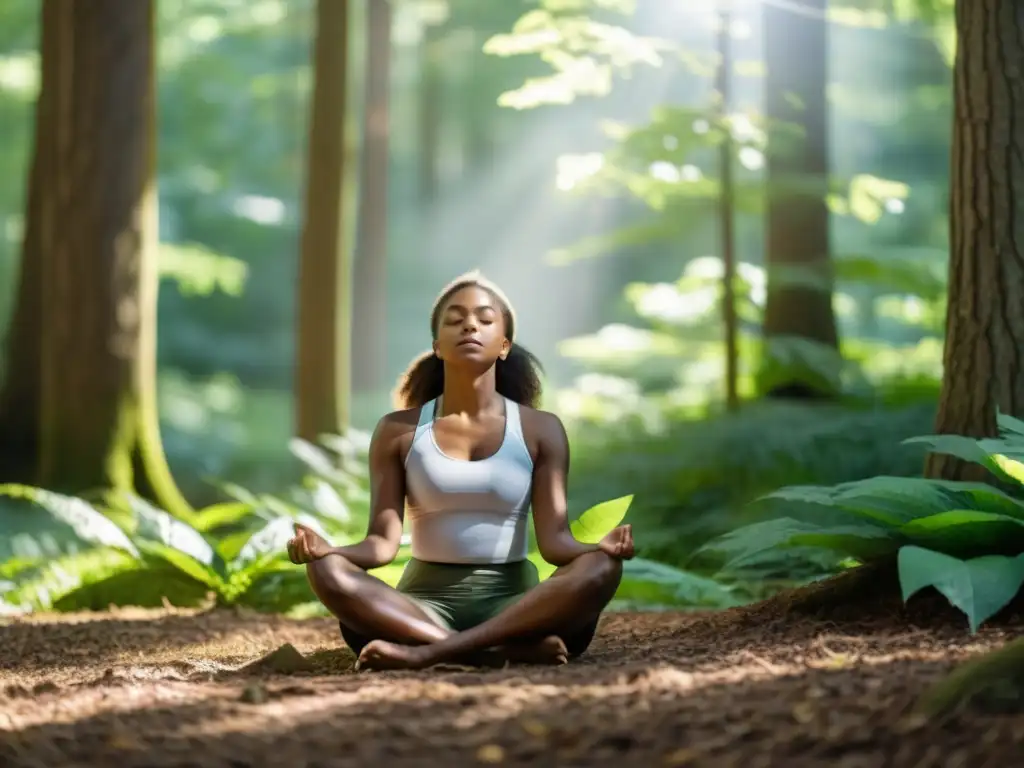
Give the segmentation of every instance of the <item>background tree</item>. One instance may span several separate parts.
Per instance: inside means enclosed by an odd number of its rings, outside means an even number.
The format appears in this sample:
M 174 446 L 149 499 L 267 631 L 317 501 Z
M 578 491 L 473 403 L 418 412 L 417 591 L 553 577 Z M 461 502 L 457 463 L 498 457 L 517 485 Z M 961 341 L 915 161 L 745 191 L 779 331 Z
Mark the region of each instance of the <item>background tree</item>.
M 352 390 L 374 392 L 385 385 L 388 336 L 388 234 L 390 99 L 392 10 L 390 0 L 370 1 L 367 11 L 367 34 L 366 80 L 358 228 L 354 265 L 353 317 L 359 320 L 360 331 L 352 337 Z
M 7 373 L 0 382 L 0 482 L 34 481 L 38 474 L 41 415 L 41 349 L 43 312 L 42 301 L 42 258 L 40 230 L 40 199 L 44 168 L 40 151 L 52 142 L 45 132 L 53 128 L 54 89 L 49 87 L 36 98 L 32 151 L 32 162 L 29 176 L 24 231 L 14 308 L 4 345 L 4 368 Z M 53 83 L 56 60 L 56 24 L 41 24 L 40 43 L 41 81 Z M 49 16 L 53 13 L 52 4 L 48 4 Z
M 1024 418 L 1024 245 L 1017 227 L 1020 214 L 1016 202 L 1024 192 L 1024 110 L 1024 86 L 1012 73 L 1024 69 L 1024 20 L 1011 4 L 994 0 L 956 3 L 957 53 L 954 69 L 954 110 L 950 215 L 949 289 L 943 376 L 936 432 L 982 437 L 995 435 L 997 411 Z M 962 478 L 984 474 L 979 468 L 948 456 L 931 455 L 926 471 L 930 476 Z
M 296 435 L 307 440 L 315 440 L 322 434 L 337 434 L 349 426 L 351 387 L 351 256 L 354 233 L 357 186 L 351 181 L 358 178 L 358 126 L 351 106 L 357 97 L 352 88 L 355 79 L 352 67 L 354 30 L 358 28 L 361 0 L 317 0 L 313 66 L 313 88 L 307 151 L 305 203 L 299 269 L 296 380 L 295 385 Z
M 797 14 L 788 6 L 769 2 L 763 6 L 765 57 L 767 70 L 765 99 L 769 136 L 766 154 L 767 211 L 765 260 L 768 282 L 762 332 L 767 346 L 763 386 L 768 396 L 807 396 L 834 391 L 836 384 L 814 374 L 821 366 L 778 365 L 778 346 L 806 341 L 838 350 L 838 332 L 834 314 L 830 257 L 830 216 L 826 201 L 829 190 L 829 125 L 826 92 L 828 81 L 828 24 L 824 22 L 828 0 L 807 0 Z M 816 354 L 812 347 L 803 354 Z
M 163 454 L 155 402 L 156 250 L 154 43 L 153 3 L 147 0 L 127 5 L 116 0 L 103 0 L 87 5 L 47 0 L 42 5 L 43 68 L 25 240 L 25 262 L 12 353 L 17 357 L 38 322 L 39 403 L 34 471 L 17 479 L 76 492 L 101 489 L 137 490 L 171 510 L 185 512 L 188 508 L 173 482 Z M 31 369 L 21 372 L 31 382 L 37 374 Z M 36 284 L 36 267 L 43 278 Z

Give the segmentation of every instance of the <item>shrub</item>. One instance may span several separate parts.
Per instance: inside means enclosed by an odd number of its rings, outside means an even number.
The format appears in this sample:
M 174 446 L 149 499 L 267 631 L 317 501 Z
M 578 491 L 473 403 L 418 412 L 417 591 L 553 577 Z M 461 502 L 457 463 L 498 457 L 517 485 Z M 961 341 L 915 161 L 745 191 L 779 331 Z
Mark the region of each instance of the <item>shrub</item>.
M 999 438 L 977 440 L 949 434 L 912 438 L 904 442 L 980 464 L 1011 489 L 1009 493 L 988 483 L 947 481 L 935 479 L 883 476 L 831 486 L 809 485 L 782 488 L 759 499 L 763 504 L 786 505 L 789 515 L 742 527 L 705 545 L 701 554 L 719 556 L 727 569 L 741 570 L 768 553 L 796 547 L 822 550 L 859 564 L 896 556 L 904 601 L 926 587 L 934 587 L 966 615 L 972 632 L 1015 597 L 1024 579 L 1024 501 L 1012 493 L 1024 489 L 1024 421 L 999 413 Z

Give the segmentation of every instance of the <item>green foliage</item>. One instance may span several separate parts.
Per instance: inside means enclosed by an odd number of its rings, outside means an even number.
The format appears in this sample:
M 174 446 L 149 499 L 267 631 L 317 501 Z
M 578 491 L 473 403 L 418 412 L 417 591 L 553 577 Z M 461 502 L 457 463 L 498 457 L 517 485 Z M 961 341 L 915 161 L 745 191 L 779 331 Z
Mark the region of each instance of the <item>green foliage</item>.
M 980 440 L 948 435 L 908 439 L 905 444 L 928 446 L 932 450 L 979 463 L 1014 488 L 1018 496 L 986 483 L 880 476 L 832 486 L 800 486 L 784 488 L 761 497 L 760 503 L 786 507 L 788 515 L 738 529 L 709 543 L 703 550 L 724 559 L 726 567 L 737 569 L 766 551 L 798 547 L 817 548 L 864 563 L 888 557 L 898 557 L 900 579 L 905 600 L 929 585 L 937 589 L 967 615 L 972 632 L 1017 595 L 1024 576 L 1024 501 L 1019 493 L 1024 488 L 1024 422 L 1006 414 L 997 415 L 1000 437 Z
M 621 26 L 605 22 L 605 18 L 632 15 L 635 0 L 539 0 L 539 7 L 529 10 L 514 24 L 511 33 L 493 36 L 484 46 L 484 53 L 505 57 L 528 54 L 537 56 L 554 70 L 549 76 L 529 78 L 523 86 L 500 95 L 499 105 L 519 109 L 527 109 L 547 104 L 570 104 L 580 95 L 603 96 L 610 92 L 614 76 L 630 70 L 638 65 L 659 66 L 662 52 L 670 47 L 669 43 L 654 38 L 638 36 Z
M 199 510 L 186 520 L 178 519 L 135 496 L 107 496 L 102 505 L 24 485 L 0 485 L 0 497 L 20 500 L 31 506 L 21 514 L 34 516 L 37 536 L 39 515 L 47 515 L 49 522 L 42 531 L 69 529 L 71 538 L 55 549 L 33 551 L 4 566 L 2 599 L 8 611 L 13 606 L 62 609 L 103 608 L 110 604 L 160 605 L 164 599 L 183 605 L 197 604 L 212 594 L 216 602 L 282 610 L 310 598 L 304 572 L 288 563 L 284 547 L 297 520 L 335 541 L 351 540 L 365 528 L 368 510 L 367 436 L 354 430 L 344 437 L 323 436 L 323 447 L 302 441 L 292 441 L 291 450 L 307 469 L 303 481 L 284 498 L 268 494 L 255 494 L 227 483 L 223 489 L 235 499 Z M 13 536 L 19 521 L 15 510 L 3 510 L 0 533 Z
M 934 587 L 967 616 L 971 632 L 976 632 L 979 626 L 1013 599 L 1024 582 L 1024 557 L 983 556 L 967 560 L 962 560 L 931 550 L 913 546 L 905 546 L 900 550 L 898 560 L 900 581 L 904 601 L 909 600 L 914 594 L 927 587 Z
M 2 598 L 8 609 L 48 609 L 103 608 L 110 604 L 159 605 L 164 598 L 179 604 L 195 604 L 211 593 L 219 604 L 248 604 L 255 585 L 282 572 L 284 544 L 291 535 L 295 520 L 326 534 L 318 519 L 308 515 L 275 518 L 257 528 L 262 521 L 250 513 L 252 528 L 240 550 L 233 554 L 221 548 L 220 542 L 136 497 L 125 499 L 132 513 L 123 528 L 114 524 L 101 508 L 78 499 L 27 486 L 2 486 L 0 493 L 32 502 L 38 514 L 48 514 L 54 522 L 72 525 L 81 542 L 93 548 L 53 559 L 42 558 L 21 565 L 15 572 L 6 574 L 8 584 Z
M 834 405 L 808 406 L 783 403 L 754 403 L 735 414 L 712 413 L 669 398 L 631 396 L 622 381 L 585 391 L 562 393 L 557 409 L 566 415 L 574 449 L 569 497 L 575 511 L 635 488 L 642 489 L 629 509 L 640 556 L 679 566 L 720 567 L 720 563 L 690 563 L 690 554 L 708 541 L 765 512 L 749 502 L 775 488 L 793 483 L 845 483 L 885 472 L 895 475 L 916 475 L 921 469 L 921 452 L 901 441 L 930 427 L 934 418 L 934 406 L 917 404 L 884 409 Z M 788 557 L 769 563 L 771 553 L 761 554 L 756 577 L 748 567 L 749 578 L 784 578 L 828 572 L 836 563 L 816 550 L 810 557 Z
M 575 539 L 586 544 L 597 544 L 609 533 L 622 522 L 633 500 L 633 495 L 603 502 L 588 509 L 578 518 L 570 523 L 570 529 Z

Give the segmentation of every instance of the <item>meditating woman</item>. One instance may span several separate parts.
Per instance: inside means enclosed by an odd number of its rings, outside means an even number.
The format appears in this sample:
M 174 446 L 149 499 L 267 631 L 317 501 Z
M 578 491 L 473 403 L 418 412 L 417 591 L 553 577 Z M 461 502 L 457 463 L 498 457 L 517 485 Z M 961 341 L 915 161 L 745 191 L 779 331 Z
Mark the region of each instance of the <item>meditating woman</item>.
M 367 536 L 359 543 L 335 548 L 308 528 L 298 526 L 287 548 L 292 562 L 305 565 L 314 594 L 339 620 L 342 638 L 357 655 L 362 668 L 422 668 L 444 662 L 485 663 L 496 661 L 560 664 L 584 652 L 593 638 L 600 614 L 615 593 L 621 579 L 622 561 L 634 555 L 630 525 L 618 527 L 595 546 L 575 541 L 568 526 L 566 495 L 569 449 L 565 430 L 556 415 L 535 409 L 541 394 L 538 362 L 527 350 L 515 343 L 515 319 L 511 305 L 499 289 L 475 274 L 450 283 L 435 304 L 429 320 L 434 349 L 410 365 L 397 390 L 405 409 L 386 415 L 377 425 L 370 447 L 371 510 Z M 392 562 L 399 549 L 406 506 L 409 516 L 412 554 L 396 589 L 365 572 Z M 558 570 L 541 584 L 536 567 L 528 560 L 528 514 L 531 507 L 540 555 Z

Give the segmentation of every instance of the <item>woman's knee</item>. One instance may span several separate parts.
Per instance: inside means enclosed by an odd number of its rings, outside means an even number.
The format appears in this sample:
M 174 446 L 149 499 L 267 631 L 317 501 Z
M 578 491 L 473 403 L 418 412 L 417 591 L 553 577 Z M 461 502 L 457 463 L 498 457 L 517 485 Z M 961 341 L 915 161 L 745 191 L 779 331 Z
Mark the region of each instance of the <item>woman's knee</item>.
M 351 596 L 358 586 L 358 579 L 356 573 L 360 570 L 342 556 L 334 553 L 320 559 L 307 564 L 307 576 L 313 590 L 322 601 L 327 597 L 338 597 Z
M 609 555 L 603 551 L 589 552 L 581 557 L 582 574 L 593 590 L 603 593 L 608 592 L 613 594 L 620 584 L 623 572 L 623 565 L 622 561 Z

